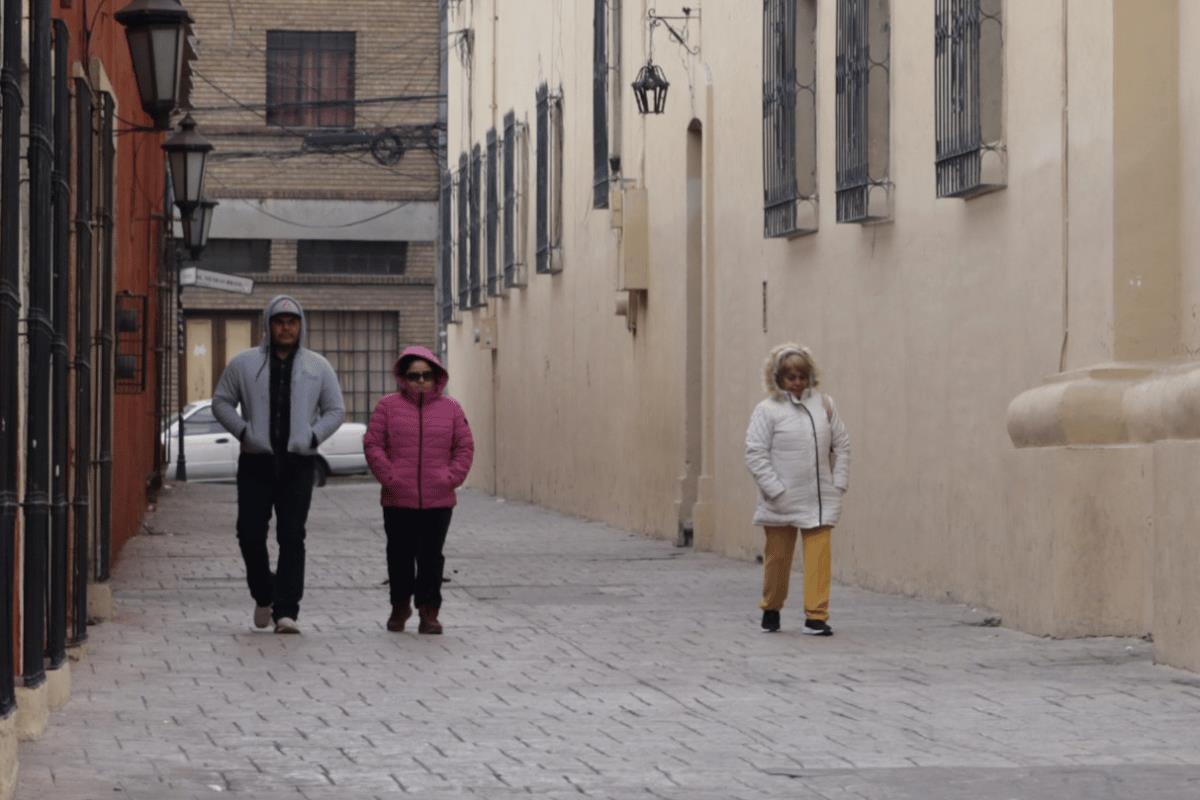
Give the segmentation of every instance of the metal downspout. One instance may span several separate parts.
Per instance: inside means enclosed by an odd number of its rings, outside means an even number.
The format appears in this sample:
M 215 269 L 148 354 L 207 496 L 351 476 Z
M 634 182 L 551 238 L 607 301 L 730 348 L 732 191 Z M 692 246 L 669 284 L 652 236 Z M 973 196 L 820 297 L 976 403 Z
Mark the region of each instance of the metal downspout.
M 30 102 L 28 160 L 29 180 L 29 259 L 27 331 L 28 369 L 26 446 L 27 450 L 24 513 L 24 554 L 22 633 L 22 685 L 28 688 L 40 686 L 45 680 L 46 597 L 49 550 L 50 427 L 51 371 L 43 367 L 51 362 L 52 330 L 51 318 L 53 257 L 51 192 L 52 140 L 52 90 L 49 0 L 32 0 L 30 5 L 29 80 Z
M 15 555 L 19 454 L 19 340 L 21 239 L 19 235 L 0 236 L 0 715 L 8 715 L 15 706 L 13 628 L 13 600 Z M 14 232 L 20 230 L 20 134 L 23 102 L 20 88 L 23 0 L 3 0 L 3 67 L 0 71 L 0 95 L 2 99 L 2 125 L 0 129 L 0 230 Z
M 94 139 L 92 94 L 86 79 L 76 78 L 77 152 L 75 206 L 76 249 L 75 270 L 76 303 L 75 388 L 75 447 L 73 509 L 72 567 L 72 628 L 69 641 L 74 646 L 87 640 L 87 589 L 89 568 L 90 491 L 92 472 L 92 439 L 93 435 L 92 370 L 91 366 L 93 289 L 92 284 L 92 156 Z
M 95 565 L 95 581 L 102 583 L 108 580 L 110 573 L 112 528 L 113 452 L 113 407 L 114 403 L 113 364 L 114 247 L 113 226 L 114 176 L 113 172 L 114 154 L 113 150 L 114 102 L 111 95 L 104 93 L 101 97 L 101 163 L 100 176 L 101 210 L 100 297 L 101 317 L 99 321 L 100 343 L 99 385 L 100 417 L 99 463 L 100 471 L 98 532 Z
M 67 335 L 69 324 L 69 274 L 70 192 L 69 177 L 71 165 L 70 140 L 69 33 L 65 21 L 56 19 L 53 23 L 54 39 L 54 167 L 52 175 L 53 197 L 53 262 L 54 266 L 53 307 L 54 336 L 53 340 L 52 475 L 48 642 L 49 667 L 56 670 L 65 663 L 68 585 L 68 507 L 67 503 L 69 412 Z

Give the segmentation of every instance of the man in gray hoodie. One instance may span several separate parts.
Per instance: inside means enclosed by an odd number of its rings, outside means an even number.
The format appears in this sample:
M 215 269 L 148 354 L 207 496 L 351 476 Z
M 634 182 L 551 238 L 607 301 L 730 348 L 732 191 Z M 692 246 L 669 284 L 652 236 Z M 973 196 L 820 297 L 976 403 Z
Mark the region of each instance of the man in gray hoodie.
M 304 347 L 305 317 L 298 301 L 284 294 L 270 300 L 263 311 L 263 338 L 259 347 L 241 352 L 229 362 L 213 395 L 212 410 L 219 423 L 242 442 L 237 474 L 237 536 L 246 567 L 248 585 L 255 602 L 254 624 L 263 629 L 274 620 L 276 633 L 299 633 L 297 622 L 304 581 L 306 519 L 310 508 L 317 446 L 336 431 L 346 415 L 337 375 L 325 357 Z M 266 538 L 274 509 L 279 555 L 275 575 L 271 573 Z

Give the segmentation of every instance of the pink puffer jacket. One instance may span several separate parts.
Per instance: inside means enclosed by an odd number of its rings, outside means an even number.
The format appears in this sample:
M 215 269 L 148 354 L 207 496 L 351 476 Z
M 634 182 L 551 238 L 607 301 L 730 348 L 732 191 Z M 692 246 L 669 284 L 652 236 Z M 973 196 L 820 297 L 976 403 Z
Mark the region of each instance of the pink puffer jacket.
M 410 347 L 403 351 L 394 368 L 399 390 L 382 398 L 372 414 L 364 440 L 364 449 L 369 467 L 382 486 L 381 501 L 382 506 L 409 508 L 436 508 L 453 507 L 456 503 L 456 490 L 465 480 L 473 461 L 474 443 L 464 412 L 455 400 L 442 394 L 449 377 L 447 371 L 430 351 L 422 347 Z M 432 365 L 437 373 L 434 388 L 422 393 L 414 390 L 403 377 L 409 363 L 419 358 Z

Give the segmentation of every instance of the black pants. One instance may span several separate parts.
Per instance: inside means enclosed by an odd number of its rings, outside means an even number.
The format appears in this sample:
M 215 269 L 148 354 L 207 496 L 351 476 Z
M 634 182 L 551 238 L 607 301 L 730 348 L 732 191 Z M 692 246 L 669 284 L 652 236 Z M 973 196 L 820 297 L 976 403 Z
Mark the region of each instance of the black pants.
M 310 509 L 315 456 L 290 455 L 244 454 L 239 455 L 237 478 L 238 515 L 237 520 L 237 536 L 246 567 L 248 587 L 258 606 L 273 605 L 273 618 L 297 618 L 304 585 L 306 520 Z M 276 537 L 280 548 L 276 573 L 272 575 L 266 539 L 273 509 L 276 516 Z
M 403 605 L 415 596 L 415 605 L 440 608 L 442 602 L 441 587 L 445 560 L 442 552 L 453 509 L 449 508 L 420 509 L 384 507 L 384 524 L 387 537 L 387 556 L 390 596 L 392 605 Z

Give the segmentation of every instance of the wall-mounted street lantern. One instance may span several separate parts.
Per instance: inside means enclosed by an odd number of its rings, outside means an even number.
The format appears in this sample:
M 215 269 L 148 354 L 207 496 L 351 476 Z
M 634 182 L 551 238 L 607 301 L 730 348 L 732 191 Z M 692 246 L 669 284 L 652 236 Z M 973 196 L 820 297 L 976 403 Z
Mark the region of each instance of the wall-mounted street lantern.
M 214 207 L 218 205 L 217 201 L 207 200 L 200 200 L 190 210 L 184 211 L 181 207 L 182 217 L 183 243 L 188 249 L 193 260 L 197 259 L 206 247 L 212 222 Z
M 195 130 L 196 124 L 189 113 L 180 123 L 179 130 L 162 145 L 162 149 L 167 153 L 175 201 L 185 216 L 203 197 L 203 190 L 206 160 L 213 147 L 211 143 Z
M 660 114 L 664 112 L 668 90 L 670 85 L 661 66 L 649 62 L 639 70 L 635 80 L 632 84 L 639 113 L 644 115 L 649 113 Z
M 188 249 L 193 260 L 197 260 L 207 244 L 213 216 L 213 211 L 218 202 L 210 200 L 198 200 L 186 208 L 180 204 L 183 243 Z M 181 374 L 180 379 L 180 413 L 178 419 L 178 448 L 175 479 L 179 481 L 187 481 L 185 445 L 185 422 L 183 416 L 184 403 L 183 378 Z M 178 317 L 182 326 L 183 312 L 182 300 L 178 290 L 182 288 L 177 280 L 176 300 Z M 179 333 L 180 354 L 184 351 L 182 327 Z
M 688 46 L 688 25 L 693 18 L 699 19 L 699 12 L 687 7 L 682 7 L 682 16 L 659 16 L 653 8 L 648 10 L 647 17 L 649 24 L 649 54 L 647 64 L 639 70 L 635 80 L 631 85 L 634 91 L 637 107 L 640 114 L 660 114 L 664 112 L 667 94 L 670 84 L 661 66 L 654 64 L 654 30 L 660 24 L 666 27 L 671 37 L 691 55 L 699 55 L 699 47 Z M 683 21 L 682 33 L 671 24 L 672 20 Z
M 125 27 L 142 108 L 154 121 L 155 127 L 161 130 L 169 129 L 169 117 L 179 103 L 182 67 L 188 27 L 192 20 L 178 0 L 133 0 L 113 17 Z

